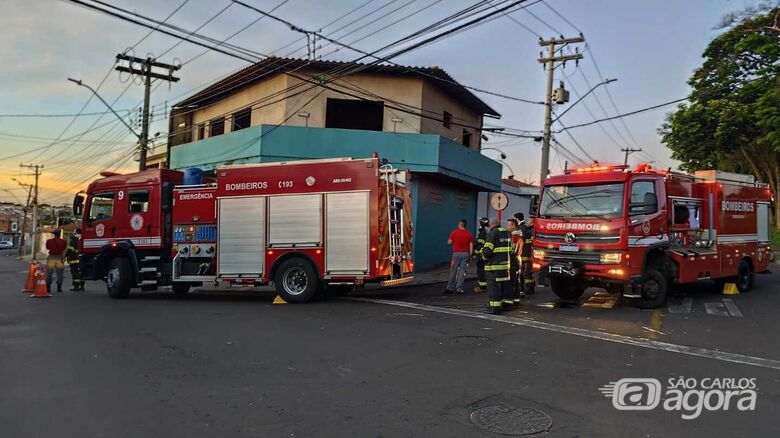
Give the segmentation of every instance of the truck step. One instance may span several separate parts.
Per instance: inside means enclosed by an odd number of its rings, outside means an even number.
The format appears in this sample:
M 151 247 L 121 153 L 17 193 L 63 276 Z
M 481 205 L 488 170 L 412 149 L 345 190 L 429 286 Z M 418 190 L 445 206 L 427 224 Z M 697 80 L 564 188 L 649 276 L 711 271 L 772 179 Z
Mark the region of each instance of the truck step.
M 142 273 L 157 272 L 157 267 L 153 266 L 148 266 L 150 267 L 141 267 L 139 271 L 140 272 Z
M 158 261 L 160 260 L 160 256 L 144 256 L 144 258 L 140 261 L 145 262 Z
M 156 279 L 154 280 L 143 280 L 141 281 L 141 285 L 142 287 L 147 286 L 157 286 L 157 281 Z

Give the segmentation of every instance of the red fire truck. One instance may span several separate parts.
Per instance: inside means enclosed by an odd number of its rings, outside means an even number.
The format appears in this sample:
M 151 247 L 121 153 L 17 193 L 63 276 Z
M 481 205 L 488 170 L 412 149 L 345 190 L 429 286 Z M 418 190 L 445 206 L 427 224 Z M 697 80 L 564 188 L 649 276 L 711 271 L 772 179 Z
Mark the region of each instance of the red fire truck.
M 171 170 L 153 169 L 131 174 L 105 174 L 74 199 L 74 213 L 82 218 L 82 252 L 80 268 L 84 279 L 106 280 L 108 294 L 115 298 L 127 297 L 131 289 L 153 290 L 160 286 L 171 286 L 174 292 L 185 295 L 191 287 L 211 283 L 257 286 L 273 283 L 279 295 L 291 302 L 309 301 L 323 291 L 341 294 L 367 282 L 378 282 L 385 287 L 413 280 L 411 207 L 410 193 L 405 183 L 408 174 L 374 159 L 330 159 L 219 167 L 211 184 L 182 185 L 184 173 Z
M 690 175 L 654 169 L 646 164 L 633 169 L 623 166 L 595 166 L 567 170 L 563 175 L 549 177 L 544 182 L 535 225 L 533 268 L 543 280 L 548 281 L 555 294 L 564 299 L 578 299 L 587 287 L 602 287 L 631 299 L 641 308 L 654 308 L 663 305 L 669 287 L 676 283 L 692 283 L 710 279 L 720 282 L 734 282 L 741 293 L 753 287 L 755 273 L 767 271 L 771 253 L 769 242 L 769 213 L 772 196 L 768 186 L 757 182 L 750 176 L 714 171 L 703 171 Z

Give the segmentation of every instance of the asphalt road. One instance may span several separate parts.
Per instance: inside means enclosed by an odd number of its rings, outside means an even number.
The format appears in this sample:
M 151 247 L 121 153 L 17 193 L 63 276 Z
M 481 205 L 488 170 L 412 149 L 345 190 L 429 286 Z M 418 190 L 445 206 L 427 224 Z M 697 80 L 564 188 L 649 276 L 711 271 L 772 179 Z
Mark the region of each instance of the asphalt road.
M 711 291 L 686 291 L 692 307 L 688 313 L 638 311 L 615 301 L 611 308 L 558 306 L 545 288 L 504 321 L 476 317 L 485 295 L 441 297 L 438 285 L 364 293 L 372 302 L 334 299 L 305 305 L 271 305 L 272 295 L 245 290 L 228 294 L 198 290 L 184 298 L 166 292 L 136 293 L 126 300 L 110 300 L 99 283 L 90 283 L 85 293 L 67 292 L 36 301 L 19 292 L 27 266 L 14 258 L 0 257 L 0 437 L 55 437 L 402 436 L 500 436 L 474 424 L 481 423 L 505 432 L 543 430 L 531 436 L 642 436 L 780 436 L 780 358 L 776 312 L 780 299 L 777 279 L 763 276 L 756 291 L 731 298 L 743 316 L 706 313 L 705 303 L 722 301 L 723 296 Z M 661 406 L 646 411 L 618 411 L 598 388 L 623 378 L 657 378 L 666 387 L 668 378 L 752 378 L 758 387 L 755 411 L 704 411 L 697 419 L 683 420 L 679 411 L 667 411 Z M 700 348 L 701 354 L 651 347 L 657 342 Z M 716 355 L 718 350 L 765 361 L 732 361 Z M 636 345 L 617 342 L 610 335 L 629 335 Z

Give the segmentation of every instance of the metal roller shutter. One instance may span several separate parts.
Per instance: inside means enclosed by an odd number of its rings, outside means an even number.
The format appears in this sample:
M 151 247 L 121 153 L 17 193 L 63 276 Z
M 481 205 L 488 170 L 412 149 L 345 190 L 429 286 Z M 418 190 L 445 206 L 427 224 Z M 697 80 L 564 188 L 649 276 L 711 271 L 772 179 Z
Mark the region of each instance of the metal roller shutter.
M 369 267 L 369 201 L 368 192 L 351 192 L 349 193 L 335 193 L 326 195 L 326 273 L 331 274 L 367 274 Z
M 257 197 L 223 198 L 218 200 L 218 275 L 222 276 L 231 275 L 258 276 L 262 275 L 264 267 L 265 245 L 265 197 L 259 196 Z
M 269 198 L 269 246 L 318 246 L 322 243 L 321 232 L 321 222 L 322 194 L 317 194 L 307 195 L 274 196 Z

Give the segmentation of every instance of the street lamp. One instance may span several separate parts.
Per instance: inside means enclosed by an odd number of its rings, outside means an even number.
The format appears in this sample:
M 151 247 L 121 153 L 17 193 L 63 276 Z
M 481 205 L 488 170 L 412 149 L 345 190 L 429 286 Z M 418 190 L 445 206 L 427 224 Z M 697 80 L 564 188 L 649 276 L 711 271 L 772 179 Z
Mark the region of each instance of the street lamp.
M 512 168 L 504 161 L 507 157 L 505 153 L 502 151 L 496 148 L 491 147 L 487 147 L 485 148 L 481 148 L 481 151 L 489 150 L 493 150 L 496 151 L 500 153 L 500 159 L 494 160 L 500 163 L 504 166 L 505 166 L 509 169 L 510 173 L 508 176 L 509 179 L 513 179 L 515 174 Z
M 134 135 L 140 139 L 140 135 L 136 133 L 133 129 L 101 96 L 90 86 L 84 83 L 80 80 L 77 80 L 72 78 L 68 78 L 67 80 L 85 88 L 89 90 L 119 119 Z
M 584 94 L 564 111 L 555 118 L 552 122 L 556 122 L 558 120 L 566 113 L 574 107 L 578 103 L 591 93 L 597 88 L 602 85 L 605 85 L 617 81 L 617 79 L 607 79 L 597 84 Z
M 480 151 L 491 150 L 498 151 L 500 154 L 501 159 L 503 160 L 507 158 L 506 154 L 502 151 L 496 148 L 490 147 L 484 147 L 480 149 L 482 150 Z

